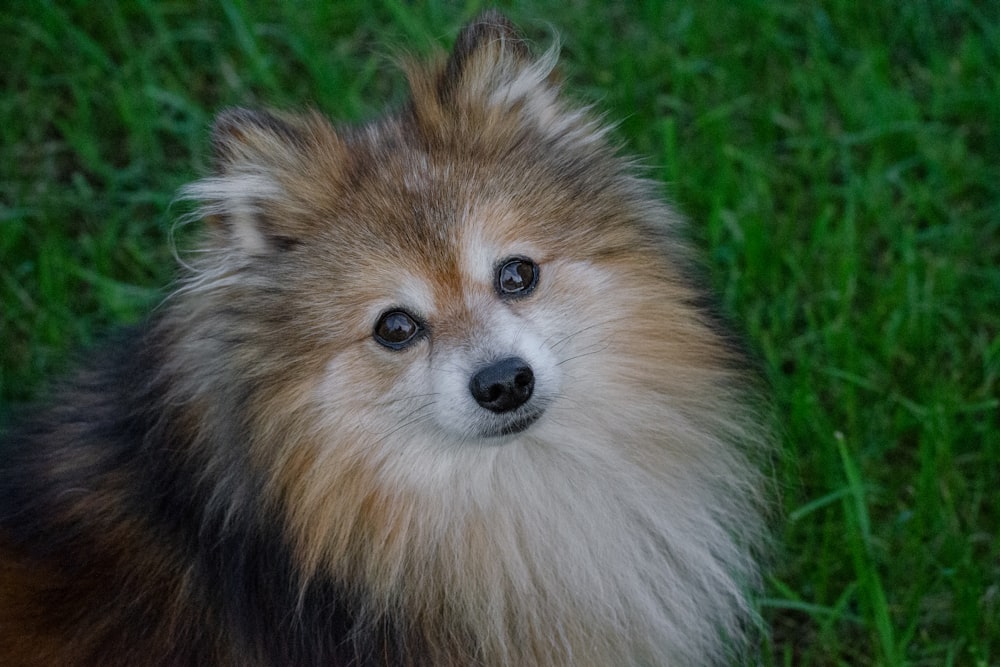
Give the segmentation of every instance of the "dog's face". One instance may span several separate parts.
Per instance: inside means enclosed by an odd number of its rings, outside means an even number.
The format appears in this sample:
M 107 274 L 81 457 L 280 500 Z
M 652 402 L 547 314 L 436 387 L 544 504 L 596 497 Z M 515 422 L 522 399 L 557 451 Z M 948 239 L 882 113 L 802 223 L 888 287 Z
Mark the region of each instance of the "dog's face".
M 688 356 L 715 356 L 714 342 L 693 321 L 692 294 L 670 257 L 677 250 L 667 245 L 673 216 L 604 139 L 604 131 L 585 114 L 564 104 L 552 76 L 553 53 L 536 60 L 503 31 L 460 43 L 445 66 L 410 72 L 413 100 L 403 113 L 361 128 L 335 129 L 320 116 L 286 117 L 236 110 L 220 116 L 214 130 L 218 176 L 196 183 L 188 193 L 204 203 L 202 212 L 219 221 L 206 248 L 218 264 L 195 278 L 196 291 L 226 287 L 224 309 L 240 318 L 224 325 L 242 332 L 236 365 L 259 386 L 249 413 L 273 431 L 277 420 L 326 451 L 351 448 L 392 459 L 392 453 L 438 461 L 463 450 L 528 442 L 613 442 L 629 439 L 621 431 L 649 421 L 661 405 L 645 406 L 634 396 L 662 379 L 683 380 L 676 372 L 650 370 L 692 363 Z
M 408 275 L 411 299 L 400 299 L 377 316 L 372 335 L 375 342 L 391 353 L 374 350 L 382 365 L 395 369 L 413 364 L 418 367 L 400 372 L 392 393 L 401 393 L 399 404 L 416 426 L 426 414 L 429 427 L 445 437 L 468 443 L 493 440 L 498 443 L 533 426 L 557 395 L 559 387 L 558 361 L 551 348 L 553 323 L 547 322 L 543 305 L 532 308 L 527 299 L 544 300 L 547 291 L 542 284 L 542 267 L 526 254 L 510 254 L 493 261 L 478 256 L 457 262 L 462 274 L 436 284 L 422 275 Z M 399 413 L 395 419 L 404 424 L 408 416 Z M 481 268 L 475 263 L 486 259 L 487 264 Z
M 594 250 L 613 247 L 606 235 L 570 241 L 590 224 L 587 198 L 570 201 L 551 178 L 517 176 L 523 164 L 498 165 L 479 175 L 455 155 L 427 155 L 415 150 L 401 152 L 391 170 L 397 177 L 376 179 L 380 187 L 341 196 L 354 220 L 378 221 L 361 234 L 342 228 L 323 234 L 310 245 L 335 248 L 340 261 L 327 267 L 310 262 L 312 288 L 302 295 L 311 303 L 301 314 L 314 320 L 307 330 L 322 329 L 321 317 L 334 321 L 339 333 L 313 393 L 327 419 L 338 421 L 337 433 L 357 433 L 379 447 L 453 452 L 479 446 L 491 447 L 544 438 L 570 440 L 558 431 L 576 427 L 573 414 L 583 409 L 595 415 L 616 398 L 600 394 L 612 382 L 624 342 L 632 338 L 627 329 L 641 284 L 622 275 L 635 270 L 621 257 L 599 257 Z

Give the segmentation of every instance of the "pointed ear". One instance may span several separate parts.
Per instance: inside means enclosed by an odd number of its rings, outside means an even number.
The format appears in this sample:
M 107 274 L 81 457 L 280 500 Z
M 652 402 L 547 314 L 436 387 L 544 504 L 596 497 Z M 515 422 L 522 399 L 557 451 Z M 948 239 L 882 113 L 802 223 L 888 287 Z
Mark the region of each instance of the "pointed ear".
M 222 111 L 215 120 L 212 131 L 214 174 L 186 186 L 181 193 L 181 198 L 198 202 L 197 216 L 212 224 L 215 234 L 211 237 L 215 245 L 237 250 L 246 255 L 259 255 L 293 246 L 297 240 L 296 231 L 285 217 L 277 213 L 280 203 L 289 201 L 287 186 L 303 170 L 310 152 L 310 144 L 323 130 L 323 122 L 317 116 L 300 118 L 282 117 L 268 112 L 234 108 Z
M 240 170 L 241 165 L 290 164 L 300 157 L 307 144 L 306 133 L 290 119 L 286 119 L 265 111 L 236 108 L 230 108 L 219 113 L 214 122 L 212 130 L 215 169 L 220 175 L 230 170 Z
M 531 59 L 531 52 L 523 35 L 507 17 L 494 9 L 483 13 L 460 31 L 450 56 L 439 80 L 439 94 L 443 100 L 450 99 L 461 86 L 463 81 L 490 75 L 489 70 L 503 66 L 513 68 L 529 66 Z
M 498 147 L 509 141 L 514 134 L 525 131 L 537 133 L 540 139 L 567 142 L 588 143 L 602 134 L 583 109 L 572 109 L 561 97 L 558 77 L 554 74 L 558 53 L 558 43 L 536 57 L 521 33 L 505 16 L 495 11 L 487 11 L 462 29 L 447 60 L 434 67 L 411 66 L 408 70 L 412 96 L 411 111 L 422 133 L 442 141 Z

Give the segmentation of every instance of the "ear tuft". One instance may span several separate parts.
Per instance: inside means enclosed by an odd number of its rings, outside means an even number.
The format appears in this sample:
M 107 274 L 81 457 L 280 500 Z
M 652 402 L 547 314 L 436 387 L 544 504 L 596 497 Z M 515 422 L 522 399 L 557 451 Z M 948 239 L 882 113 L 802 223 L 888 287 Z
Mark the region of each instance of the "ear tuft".
M 181 198 L 198 202 L 197 217 L 215 222 L 216 233 L 212 238 L 216 247 L 238 251 L 241 256 L 260 255 L 292 248 L 296 238 L 287 221 L 268 214 L 275 203 L 288 200 L 287 183 L 303 170 L 303 166 L 308 160 L 310 142 L 325 132 L 323 123 L 318 116 L 298 118 L 262 111 L 239 108 L 231 108 L 220 112 L 214 121 L 212 132 L 215 174 L 190 184 L 181 191 Z
M 462 29 L 447 60 L 428 67 L 412 65 L 407 69 L 411 92 L 410 110 L 422 135 L 444 142 L 495 148 L 513 140 L 514 135 L 527 132 L 536 134 L 540 139 L 588 145 L 602 137 L 602 130 L 588 118 L 586 109 L 574 109 L 561 98 L 558 78 L 554 73 L 558 56 L 557 43 L 538 56 L 534 55 L 522 33 L 503 14 L 488 10 Z
M 224 172 L 243 163 L 259 164 L 292 159 L 305 148 L 307 141 L 303 130 L 291 121 L 269 112 L 242 108 L 230 108 L 219 113 L 213 125 L 212 136 L 216 171 Z
M 487 58 L 494 63 L 506 59 L 525 64 L 531 61 L 531 53 L 525 38 L 515 25 L 505 16 L 496 10 L 488 10 L 467 25 L 460 31 L 439 83 L 439 94 L 443 100 L 451 97 L 453 90 L 462 80 L 468 64 L 479 58 Z

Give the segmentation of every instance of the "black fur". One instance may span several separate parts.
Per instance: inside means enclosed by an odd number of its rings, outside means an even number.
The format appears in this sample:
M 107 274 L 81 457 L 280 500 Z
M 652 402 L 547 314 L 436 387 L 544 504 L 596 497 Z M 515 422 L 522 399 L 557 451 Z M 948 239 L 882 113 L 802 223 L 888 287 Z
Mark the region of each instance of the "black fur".
M 17 557 L 57 573 L 50 591 L 51 627 L 70 627 L 81 622 L 93 639 L 82 649 L 81 664 L 123 665 L 152 656 L 142 652 L 153 630 L 172 624 L 177 652 L 162 656 L 157 665 L 353 665 L 384 664 L 387 653 L 403 664 L 405 630 L 396 619 L 360 619 L 366 606 L 364 592 L 318 578 L 304 585 L 275 516 L 278 508 L 263 506 L 255 474 L 238 457 L 242 443 L 237 430 L 232 441 L 213 445 L 236 452 L 234 462 L 240 469 L 240 507 L 234 512 L 212 498 L 229 481 L 207 478 L 196 443 L 185 426 L 183 406 L 169 405 L 160 368 L 163 350 L 153 326 L 133 330 L 93 357 L 89 366 L 58 390 L 54 402 L 7 434 L 0 474 L 0 538 Z M 137 569 L 124 572 L 99 537 L 120 522 L 129 523 L 134 544 L 122 545 Z M 164 618 L 163 598 L 183 600 L 172 619 Z M 81 597 L 98 607 L 78 610 Z M 218 648 L 219 637 L 239 648 Z M 102 582 L 95 596 L 93 581 Z

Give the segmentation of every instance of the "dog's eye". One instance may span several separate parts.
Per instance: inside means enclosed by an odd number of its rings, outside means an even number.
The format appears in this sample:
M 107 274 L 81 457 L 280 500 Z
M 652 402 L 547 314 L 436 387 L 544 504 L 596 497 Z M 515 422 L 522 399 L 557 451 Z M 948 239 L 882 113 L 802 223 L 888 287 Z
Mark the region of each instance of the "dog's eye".
M 538 266 L 528 258 L 516 257 L 509 259 L 502 263 L 497 273 L 497 289 L 500 296 L 515 297 L 525 296 L 533 291 L 538 281 Z
M 400 350 L 412 343 L 417 337 L 421 329 L 417 321 L 409 314 L 400 310 L 393 310 L 383 314 L 376 323 L 373 334 L 376 341 L 382 345 L 391 349 Z

